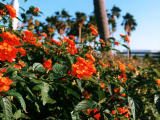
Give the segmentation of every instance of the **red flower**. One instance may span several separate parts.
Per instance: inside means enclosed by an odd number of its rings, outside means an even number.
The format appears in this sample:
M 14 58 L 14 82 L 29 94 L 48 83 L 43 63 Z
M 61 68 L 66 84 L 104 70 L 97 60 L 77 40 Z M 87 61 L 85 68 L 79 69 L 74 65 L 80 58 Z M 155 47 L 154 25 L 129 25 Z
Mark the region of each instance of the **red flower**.
M 100 110 L 96 109 L 90 110 L 89 108 L 88 113 L 89 114 L 93 113 L 93 114 L 97 112 L 98 111 Z M 99 120 L 100 116 L 100 113 L 98 113 L 95 115 L 93 116 L 97 119 L 95 120 Z
M 43 65 L 45 69 L 53 70 L 52 69 L 52 60 L 51 59 L 45 60 L 44 58 L 44 62 Z
M 16 55 L 18 51 L 18 49 L 12 46 L 5 42 L 0 42 L 0 60 L 2 61 L 6 61 L 10 62 L 14 61 L 14 60 L 17 56 Z
M 93 75 L 95 72 L 96 74 L 96 69 L 92 61 L 89 61 L 84 59 L 80 57 L 77 57 L 77 61 L 78 60 L 75 64 L 72 64 L 72 68 L 71 75 L 75 75 L 80 79 L 84 77 L 89 77 Z
M 116 41 L 114 43 L 118 46 L 120 43 Z
M 62 45 L 61 44 L 61 43 L 57 41 L 52 38 L 51 37 L 51 41 L 57 45 L 58 46 Z
M 8 32 L 2 32 L 2 34 L 0 34 L 1 38 L 2 37 L 4 41 L 5 42 L 12 46 L 20 46 L 21 45 L 19 40 L 21 39 L 12 33 Z
M 74 41 L 69 39 L 70 38 L 65 37 L 64 36 L 63 41 L 68 43 L 68 47 L 66 48 L 71 55 L 73 55 L 77 53 L 77 47 L 75 46 L 75 42 Z
M 37 6 L 34 10 L 34 13 L 40 12 L 40 10 Z
M 7 77 L 1 77 L 0 80 L 0 92 L 4 91 L 5 92 L 9 90 L 10 89 L 10 85 L 14 82 Z
M 93 54 L 85 54 L 85 56 L 91 60 L 93 62 L 95 62 L 95 58 L 91 55 Z
M 69 37 L 73 40 L 75 40 L 75 36 L 71 35 Z
M 98 33 L 97 29 L 93 27 L 89 27 L 90 31 L 91 30 L 93 35 L 97 36 L 98 34 Z
M 160 85 L 160 79 L 156 79 L 156 81 L 158 85 L 159 87 Z
M 16 16 L 16 11 L 13 7 L 12 5 L 5 5 L 7 9 L 7 11 L 8 11 L 10 16 L 12 17 L 10 18 L 15 18 Z
M 47 34 L 45 33 L 41 33 L 41 35 L 45 37 L 46 38 L 47 38 Z
M 20 51 L 21 56 L 26 56 L 27 53 L 25 49 L 21 48 L 17 48 L 18 50 L 19 53 Z

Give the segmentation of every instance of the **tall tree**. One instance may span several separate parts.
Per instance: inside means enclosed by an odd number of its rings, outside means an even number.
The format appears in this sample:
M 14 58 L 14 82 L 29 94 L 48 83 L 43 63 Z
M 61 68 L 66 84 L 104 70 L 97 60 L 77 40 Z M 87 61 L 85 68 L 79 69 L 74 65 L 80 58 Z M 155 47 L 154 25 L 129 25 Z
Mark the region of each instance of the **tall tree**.
M 105 40 L 106 44 L 109 45 L 111 44 L 108 42 L 109 34 L 109 28 L 108 24 L 107 15 L 106 11 L 105 4 L 104 0 L 94 0 L 94 10 L 96 17 L 97 24 L 99 33 L 100 33 L 100 38 L 104 40 Z
M 110 28 L 112 35 L 116 30 L 116 26 L 117 22 L 116 24 L 116 19 L 120 17 L 120 15 L 121 9 L 115 6 L 113 6 L 112 10 L 111 8 L 111 13 L 108 14 L 108 18 L 109 20 L 108 21 L 111 27 L 111 30 Z
M 124 26 L 124 29 L 127 35 L 130 36 L 131 35 L 131 31 L 134 31 L 136 28 L 137 24 L 135 20 L 131 14 L 127 13 L 125 14 L 127 15 L 123 16 L 123 21 L 121 25 Z M 130 57 L 130 50 L 128 50 L 127 56 Z M 129 47 L 129 44 L 128 45 Z
M 79 42 L 82 43 L 83 42 L 81 37 L 82 35 L 82 28 L 84 24 L 84 23 L 87 19 L 87 17 L 84 13 L 78 12 L 74 13 L 76 14 L 76 22 L 78 26 L 79 36 Z
M 124 26 L 124 29 L 127 35 L 130 36 L 131 35 L 131 31 L 134 31 L 137 25 L 136 21 L 135 20 L 131 14 L 130 13 L 126 13 L 125 17 L 124 15 L 123 17 L 123 21 L 121 25 Z

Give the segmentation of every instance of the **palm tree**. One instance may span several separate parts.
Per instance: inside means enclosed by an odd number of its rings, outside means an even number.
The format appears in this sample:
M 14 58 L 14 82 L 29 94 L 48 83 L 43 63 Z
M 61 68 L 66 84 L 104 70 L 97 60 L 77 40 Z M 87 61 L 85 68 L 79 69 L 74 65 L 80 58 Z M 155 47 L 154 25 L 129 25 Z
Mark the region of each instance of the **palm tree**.
M 104 40 L 109 47 L 110 45 L 110 43 L 108 41 L 109 35 L 110 37 L 109 32 L 109 28 L 108 24 L 107 15 L 106 11 L 105 4 L 104 0 L 93 0 L 94 2 L 94 10 L 96 18 L 98 29 L 98 30 L 100 34 L 100 38 Z
M 111 13 L 108 14 L 108 21 L 111 26 L 112 33 L 111 31 L 112 35 L 116 30 L 116 18 L 117 20 L 120 16 L 120 12 L 121 12 L 120 8 L 119 8 L 115 6 L 113 6 L 112 10 L 111 8 Z
M 136 28 L 137 24 L 135 20 L 131 14 L 127 13 L 125 14 L 127 15 L 123 16 L 123 21 L 121 25 L 124 26 L 124 29 L 127 35 L 130 36 L 131 36 L 131 31 L 134 31 Z M 128 50 L 128 59 L 130 56 L 130 50 Z M 128 45 L 129 47 L 129 44 Z
M 131 34 L 131 31 L 134 31 L 137 25 L 137 24 L 135 20 L 131 14 L 127 13 L 125 14 L 127 15 L 123 16 L 123 21 L 121 25 L 124 26 L 124 29 L 128 36 L 132 35 Z
M 87 17 L 84 13 L 78 12 L 74 13 L 76 14 L 76 22 L 78 26 L 79 36 L 79 42 L 82 43 L 83 42 L 81 37 L 82 35 L 82 28 L 84 24 L 84 23 L 87 19 Z
M 63 9 L 60 14 L 60 12 L 55 12 L 55 16 L 47 17 L 46 20 L 50 25 L 51 27 L 54 26 L 57 28 L 58 32 L 60 35 L 61 36 L 65 33 L 68 26 L 67 22 L 68 24 L 67 20 L 68 22 L 70 17 L 72 17 L 67 13 L 68 12 Z

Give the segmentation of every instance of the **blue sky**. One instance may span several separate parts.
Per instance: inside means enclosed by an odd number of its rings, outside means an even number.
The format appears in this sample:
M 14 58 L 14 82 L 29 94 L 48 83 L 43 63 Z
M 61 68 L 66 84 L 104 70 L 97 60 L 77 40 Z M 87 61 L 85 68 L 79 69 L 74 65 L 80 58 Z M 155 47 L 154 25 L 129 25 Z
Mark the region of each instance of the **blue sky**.
M 156 50 L 160 50 L 160 46 L 159 48 L 160 42 L 160 15 L 159 13 L 160 9 L 159 4 L 160 6 L 160 0 L 149 0 L 105 0 L 106 8 L 106 9 L 110 9 L 115 5 L 122 9 L 121 16 L 123 16 L 127 12 L 131 13 L 134 17 L 135 18 L 138 25 L 135 30 L 130 37 L 131 41 L 130 45 L 131 49 L 143 49 Z M 27 8 L 31 5 L 38 6 L 43 13 L 44 13 L 40 19 L 40 20 L 44 20 L 47 16 L 51 16 L 56 11 L 60 11 L 64 9 L 72 15 L 77 11 L 84 12 L 88 15 L 90 15 L 93 11 L 93 0 L 28 0 L 28 2 L 24 3 L 23 0 L 19 0 L 20 4 L 20 6 L 26 9 Z M 122 23 L 122 19 L 118 19 L 118 24 L 117 31 L 115 35 L 116 39 L 118 40 L 120 39 L 119 35 L 120 33 L 124 33 L 123 27 L 119 25 Z

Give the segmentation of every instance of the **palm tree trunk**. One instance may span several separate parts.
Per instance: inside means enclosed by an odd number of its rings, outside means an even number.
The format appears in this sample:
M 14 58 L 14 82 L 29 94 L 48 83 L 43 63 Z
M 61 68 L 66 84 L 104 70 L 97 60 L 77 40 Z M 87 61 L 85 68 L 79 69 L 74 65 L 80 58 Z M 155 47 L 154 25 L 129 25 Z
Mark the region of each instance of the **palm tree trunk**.
M 82 43 L 81 37 L 82 29 L 81 25 L 80 24 L 78 30 L 79 28 L 79 42 Z
M 109 34 L 109 28 L 108 24 L 107 15 L 106 11 L 105 4 L 104 0 L 94 0 L 94 10 L 96 17 L 97 24 L 98 26 L 98 30 L 100 34 L 100 38 L 104 40 L 108 46 L 109 45 L 111 44 L 108 42 Z

